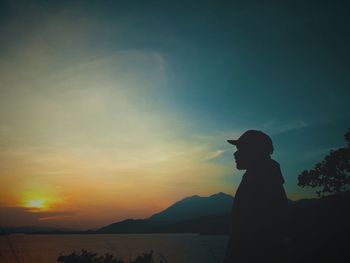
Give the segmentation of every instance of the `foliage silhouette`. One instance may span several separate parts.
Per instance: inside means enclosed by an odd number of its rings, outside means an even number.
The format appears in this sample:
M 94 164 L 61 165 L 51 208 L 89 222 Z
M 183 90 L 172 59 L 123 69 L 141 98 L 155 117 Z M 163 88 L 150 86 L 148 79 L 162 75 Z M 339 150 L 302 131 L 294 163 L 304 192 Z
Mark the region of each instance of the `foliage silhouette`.
M 118 258 L 111 254 L 107 253 L 100 257 L 97 253 L 89 251 L 83 249 L 80 253 L 72 252 L 71 254 L 65 255 L 60 255 L 57 259 L 58 262 L 67 263 L 127 263 L 123 260 Z M 133 260 L 128 263 L 157 263 L 154 258 L 154 256 L 153 251 L 150 251 L 137 256 L 135 260 Z M 167 263 L 166 258 L 165 260 L 164 256 L 160 255 L 161 259 L 157 262 L 160 263 Z
M 335 150 L 331 150 L 329 154 L 320 162 L 315 165 L 314 169 L 309 170 L 304 170 L 298 177 L 298 185 L 302 187 L 321 187 L 322 189 L 316 192 L 320 197 L 328 194 L 332 194 L 339 193 L 345 191 L 350 184 L 350 129 L 344 136 L 347 142 L 346 146 Z
M 112 255 L 107 253 L 103 256 L 98 256 L 97 253 L 86 251 L 88 250 L 81 250 L 81 251 L 80 255 L 75 252 L 70 253 L 72 254 L 66 255 L 62 255 L 57 258 L 58 263 L 59 262 L 66 263 L 123 263 L 125 262 L 121 260 L 116 258 Z

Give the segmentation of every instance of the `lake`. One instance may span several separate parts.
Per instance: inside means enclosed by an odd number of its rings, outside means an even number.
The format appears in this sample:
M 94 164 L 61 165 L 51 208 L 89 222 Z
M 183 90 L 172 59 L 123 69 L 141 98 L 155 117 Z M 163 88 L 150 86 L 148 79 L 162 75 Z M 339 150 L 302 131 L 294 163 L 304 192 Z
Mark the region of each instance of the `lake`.
M 39 235 L 15 234 L 7 236 L 0 236 L 0 263 L 17 263 L 14 253 L 11 250 L 10 243 L 15 252 L 20 263 L 54 263 L 59 255 L 84 249 L 102 254 L 108 252 L 118 256 L 127 261 L 135 258 L 139 253 L 153 251 L 158 259 L 159 254 L 164 256 L 169 263 L 218 263 L 222 261 L 225 251 L 228 236 L 204 236 L 196 234 L 107 234 L 85 235 Z

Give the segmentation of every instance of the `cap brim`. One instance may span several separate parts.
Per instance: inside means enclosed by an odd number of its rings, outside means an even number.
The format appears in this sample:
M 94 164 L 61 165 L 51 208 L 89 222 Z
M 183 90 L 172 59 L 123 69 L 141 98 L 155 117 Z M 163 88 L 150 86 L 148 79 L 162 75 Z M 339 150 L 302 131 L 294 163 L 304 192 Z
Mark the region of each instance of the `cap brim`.
M 238 140 L 227 140 L 227 142 L 233 145 L 237 145 Z

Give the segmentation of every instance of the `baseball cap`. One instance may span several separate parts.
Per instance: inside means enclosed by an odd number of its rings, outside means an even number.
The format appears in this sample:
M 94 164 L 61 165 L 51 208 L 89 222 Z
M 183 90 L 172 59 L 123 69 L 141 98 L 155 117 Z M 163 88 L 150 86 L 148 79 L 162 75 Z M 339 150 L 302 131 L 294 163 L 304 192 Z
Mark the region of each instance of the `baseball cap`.
M 249 130 L 245 132 L 237 139 L 235 140 L 229 139 L 231 140 L 227 140 L 227 142 L 233 145 L 241 147 L 246 147 L 252 149 L 256 149 L 260 151 L 265 151 L 270 154 L 272 154 L 274 149 L 273 144 L 271 139 L 268 135 L 261 131 L 257 130 Z

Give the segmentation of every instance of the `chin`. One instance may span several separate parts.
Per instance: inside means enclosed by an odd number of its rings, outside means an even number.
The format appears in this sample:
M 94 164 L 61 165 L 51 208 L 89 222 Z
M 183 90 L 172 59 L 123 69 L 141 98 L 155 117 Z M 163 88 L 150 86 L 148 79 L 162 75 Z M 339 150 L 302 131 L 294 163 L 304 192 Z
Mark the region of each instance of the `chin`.
M 236 162 L 236 168 L 239 170 L 243 170 L 247 169 L 245 166 L 238 162 Z

